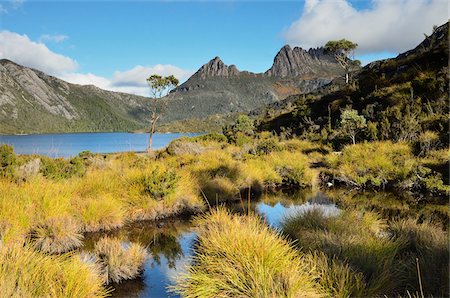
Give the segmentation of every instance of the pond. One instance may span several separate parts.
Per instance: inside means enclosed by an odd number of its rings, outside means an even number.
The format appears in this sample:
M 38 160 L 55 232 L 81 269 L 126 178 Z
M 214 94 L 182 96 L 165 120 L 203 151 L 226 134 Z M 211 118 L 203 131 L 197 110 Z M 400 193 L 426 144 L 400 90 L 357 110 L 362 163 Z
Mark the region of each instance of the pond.
M 144 272 L 140 278 L 114 285 L 113 297 L 177 297 L 167 291 L 167 286 L 171 284 L 174 276 L 184 270 L 189 263 L 190 258 L 193 254 L 193 246 L 196 239 L 195 231 L 187 217 L 182 219 L 169 219 L 159 222 L 139 222 L 108 233 L 94 233 L 86 235 L 84 250 L 92 250 L 96 241 L 105 234 L 119 238 L 125 243 L 130 242 L 138 242 L 146 247 L 149 253 L 149 257 L 144 267 Z M 324 194 L 320 193 L 300 193 L 288 196 L 281 194 L 274 196 L 269 196 L 245 206 L 239 203 L 228 207 L 235 212 L 246 213 L 249 209 L 256 212 L 262 216 L 271 227 L 278 228 L 283 217 L 298 212 L 303 212 L 312 208 L 321 208 L 325 214 L 334 215 L 340 212 L 337 206 L 326 198 Z
M 82 151 L 87 150 L 96 153 L 107 153 L 131 151 L 143 151 L 147 150 L 149 134 L 139 133 L 113 132 L 115 133 L 77 133 L 55 134 L 10 135 L 0 135 L 0 144 L 8 144 L 13 146 L 16 154 L 38 154 L 53 157 L 66 157 L 75 156 Z M 198 133 L 163 133 L 165 134 L 156 133 L 153 139 L 153 148 L 158 149 L 166 146 L 174 139 L 184 136 L 194 136 Z

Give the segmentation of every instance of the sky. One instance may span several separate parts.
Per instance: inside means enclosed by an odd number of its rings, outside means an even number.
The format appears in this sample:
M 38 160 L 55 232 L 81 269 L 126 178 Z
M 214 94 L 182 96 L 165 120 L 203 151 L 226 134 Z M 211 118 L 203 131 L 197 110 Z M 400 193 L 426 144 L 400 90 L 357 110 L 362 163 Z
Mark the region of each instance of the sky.
M 448 0 L 318 0 L 290 1 L 150 1 L 84 0 L 74 1 L 0 0 L 0 58 L 5 58 L 28 67 L 32 67 L 73 83 L 92 84 L 105 89 L 149 96 L 145 78 L 154 73 L 165 75 L 173 74 L 183 82 L 199 68 L 217 55 L 227 64 L 235 64 L 241 71 L 264 72 L 270 67 L 277 52 L 285 44 L 306 48 L 322 46 L 329 40 L 346 38 L 359 44 L 355 57 L 365 64 L 374 60 L 391 57 L 414 47 L 422 41 L 425 34 L 431 34 L 433 25 L 442 25 L 448 18 Z

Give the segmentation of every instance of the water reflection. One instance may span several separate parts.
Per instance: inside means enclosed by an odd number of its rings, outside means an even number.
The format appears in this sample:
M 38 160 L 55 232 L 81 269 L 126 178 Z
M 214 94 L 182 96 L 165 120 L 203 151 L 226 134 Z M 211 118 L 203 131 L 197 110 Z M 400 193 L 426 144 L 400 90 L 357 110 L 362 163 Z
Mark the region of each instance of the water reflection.
M 114 231 L 105 233 L 92 233 L 87 235 L 84 250 L 92 250 L 96 242 L 104 235 L 117 237 L 125 242 L 138 242 L 146 247 L 150 256 L 144 267 L 144 272 L 140 279 L 128 281 L 113 285 L 114 289 L 113 297 L 175 297 L 167 292 L 167 286 L 171 284 L 173 277 L 183 271 L 193 254 L 193 247 L 196 239 L 196 235 L 189 219 L 172 219 L 159 222 L 146 222 L 136 223 Z M 325 195 L 321 193 L 301 192 L 303 193 L 267 195 L 260 200 L 251 202 L 249 206 L 243 202 L 228 206 L 232 211 L 240 213 L 247 213 L 249 209 L 258 213 L 265 218 L 268 224 L 275 228 L 279 228 L 283 217 L 294 212 L 303 212 L 312 208 L 322 208 L 326 214 L 335 215 L 340 211 L 333 202 L 329 201 Z
M 144 272 L 141 278 L 112 285 L 114 289 L 113 297 L 166 297 L 171 295 L 167 291 L 167 287 L 171 282 L 173 276 L 179 273 L 185 268 L 188 261 L 193 252 L 192 249 L 196 235 L 192 230 L 188 219 L 174 219 L 158 222 L 160 223 L 148 222 L 136 223 L 114 231 L 103 233 L 92 233 L 87 235 L 85 243 L 84 250 L 92 250 L 96 242 L 104 235 L 113 236 L 118 238 L 125 242 L 138 242 L 146 247 L 150 256 L 144 267 Z
M 309 210 L 318 208 L 322 210 L 325 216 L 334 216 L 339 214 L 340 210 L 335 203 L 331 202 L 327 198 L 324 194 L 319 192 L 313 195 L 306 200 L 307 201 L 299 205 L 297 201 L 283 202 L 277 202 L 273 204 L 263 202 L 259 202 L 256 206 L 257 213 L 264 217 L 268 225 L 278 229 L 281 228 L 281 223 L 283 219 L 289 216 L 305 212 Z

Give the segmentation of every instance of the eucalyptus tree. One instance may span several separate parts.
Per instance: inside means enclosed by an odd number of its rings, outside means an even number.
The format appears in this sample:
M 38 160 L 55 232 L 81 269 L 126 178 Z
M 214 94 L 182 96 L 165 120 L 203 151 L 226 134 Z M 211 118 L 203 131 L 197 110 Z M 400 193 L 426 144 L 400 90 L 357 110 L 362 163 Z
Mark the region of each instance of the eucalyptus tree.
M 349 73 L 352 66 L 360 66 L 360 60 L 353 60 L 349 58 L 352 57 L 353 59 L 355 49 L 357 48 L 358 44 L 357 44 L 345 39 L 337 40 L 328 41 L 325 47 L 325 51 L 332 53 L 337 61 L 340 65 L 345 71 L 345 81 L 347 85 L 349 82 Z
M 154 74 L 149 77 L 146 80 L 150 88 L 150 91 L 153 99 L 151 102 L 151 123 L 149 139 L 148 148 L 148 154 L 151 155 L 152 151 L 152 143 L 157 121 L 158 121 L 163 113 L 167 103 L 160 98 L 165 97 L 170 91 L 178 86 L 179 80 L 172 75 L 164 76 Z

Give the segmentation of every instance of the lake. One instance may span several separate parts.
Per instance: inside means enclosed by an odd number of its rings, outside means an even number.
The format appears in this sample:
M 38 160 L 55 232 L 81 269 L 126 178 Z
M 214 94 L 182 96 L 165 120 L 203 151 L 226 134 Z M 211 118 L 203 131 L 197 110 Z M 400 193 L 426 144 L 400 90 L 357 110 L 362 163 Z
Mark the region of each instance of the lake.
M 112 132 L 114 133 L 77 133 L 55 134 L 8 135 L 0 135 L 0 144 L 8 144 L 14 147 L 15 153 L 20 154 L 38 154 L 53 157 L 66 157 L 75 156 L 82 151 L 87 150 L 96 153 L 107 153 L 131 151 L 147 151 L 149 135 L 142 133 Z M 153 149 L 158 149 L 166 146 L 174 139 L 184 136 L 194 136 L 199 134 L 193 133 L 166 133 L 160 134 L 156 133 L 153 139 Z

